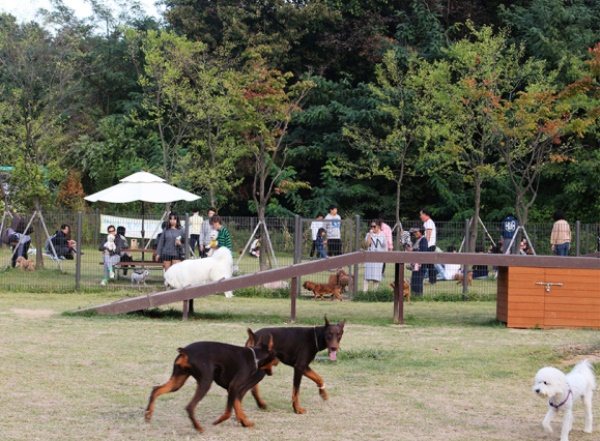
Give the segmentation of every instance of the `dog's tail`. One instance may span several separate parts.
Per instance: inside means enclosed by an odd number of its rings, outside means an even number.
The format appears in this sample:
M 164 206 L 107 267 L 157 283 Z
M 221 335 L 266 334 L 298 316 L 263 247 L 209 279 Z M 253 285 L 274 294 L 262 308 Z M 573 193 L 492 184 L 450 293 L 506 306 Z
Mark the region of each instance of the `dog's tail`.
M 593 385 L 593 389 L 596 389 L 597 387 L 594 370 L 594 367 L 588 359 L 586 359 L 576 365 L 571 372 L 573 373 L 577 373 L 584 376 L 587 380 L 587 381 Z

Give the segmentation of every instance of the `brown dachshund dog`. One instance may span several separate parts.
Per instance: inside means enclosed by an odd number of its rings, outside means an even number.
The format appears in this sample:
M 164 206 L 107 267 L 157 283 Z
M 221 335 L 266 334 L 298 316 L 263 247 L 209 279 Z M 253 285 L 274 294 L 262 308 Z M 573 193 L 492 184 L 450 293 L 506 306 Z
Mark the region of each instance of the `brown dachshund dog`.
M 410 303 L 410 282 L 406 279 L 404 279 L 403 284 L 403 298 L 407 299 L 407 302 Z M 395 288 L 395 284 L 393 282 L 388 285 L 393 289 Z
M 331 299 L 333 301 L 335 297 L 342 301 L 341 290 L 341 286 L 334 284 L 321 284 L 307 281 L 302 285 L 305 289 L 314 293 L 314 300 L 316 301 L 319 297 L 324 300 L 323 294 L 332 294 Z
M 228 391 L 227 403 L 225 413 L 212 423 L 216 425 L 230 418 L 234 409 L 237 421 L 245 427 L 255 426 L 253 422 L 248 421 L 241 404 L 245 394 L 267 375 L 272 375 L 272 368 L 279 363 L 273 348 L 273 336 L 263 332 L 259 338 L 248 328 L 249 339 L 246 348 L 217 342 L 199 342 L 193 343 L 184 348 L 178 348 L 179 354 L 175 360 L 172 375 L 167 383 L 153 388 L 145 414 L 145 419 L 148 423 L 152 417 L 156 399 L 161 395 L 179 390 L 191 375 L 197 380 L 196 392 L 186 408 L 188 415 L 194 426 L 199 432 L 203 432 L 203 428 L 197 420 L 194 413 L 196 406 L 209 390 L 213 381 Z
M 335 284 L 340 286 L 342 293 L 346 292 L 346 287 L 353 284 L 353 276 L 349 274 L 341 267 L 335 274 L 330 275 L 328 280 L 328 284 Z
M 462 284 L 464 280 L 464 276 L 462 272 L 458 273 L 454 277 L 456 281 L 457 279 L 457 284 Z M 472 286 L 472 283 L 473 275 L 472 271 L 468 271 L 467 276 L 467 282 L 468 286 Z
M 344 330 L 345 320 L 336 324 L 330 324 L 325 316 L 325 325 L 310 327 L 286 327 L 266 328 L 256 331 L 256 338 L 266 335 L 272 335 L 275 353 L 280 362 L 294 368 L 292 401 L 294 411 L 299 414 L 303 414 L 307 411 L 299 405 L 299 395 L 301 380 L 305 376 L 315 382 L 319 389 L 319 393 L 323 400 L 327 401 L 328 397 L 322 377 L 309 367 L 318 352 L 327 349 L 330 360 L 335 361 Z M 259 407 L 263 409 L 267 408 L 267 404 L 260 397 L 258 391 L 258 383 L 252 389 L 252 393 Z

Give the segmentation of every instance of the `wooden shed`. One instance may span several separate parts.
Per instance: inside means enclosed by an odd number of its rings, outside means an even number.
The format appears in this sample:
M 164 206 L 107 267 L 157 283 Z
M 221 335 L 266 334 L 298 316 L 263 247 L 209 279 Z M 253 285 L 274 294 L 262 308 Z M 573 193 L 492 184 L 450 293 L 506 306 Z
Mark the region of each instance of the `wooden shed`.
M 585 328 L 600 329 L 600 269 L 549 268 L 529 267 L 501 267 L 499 273 L 498 280 L 497 319 L 506 323 L 509 328 Z

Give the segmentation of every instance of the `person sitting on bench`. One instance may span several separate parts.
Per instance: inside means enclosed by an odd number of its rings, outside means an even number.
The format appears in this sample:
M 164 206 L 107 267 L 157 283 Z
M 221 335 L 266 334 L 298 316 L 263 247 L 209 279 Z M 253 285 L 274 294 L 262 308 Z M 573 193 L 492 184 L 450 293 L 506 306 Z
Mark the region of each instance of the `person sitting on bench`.
M 73 260 L 74 256 L 77 252 L 77 242 L 71 239 L 71 235 L 70 226 L 66 224 L 62 224 L 60 228 L 50 239 L 55 250 L 58 258 L 62 260 Z M 45 251 L 53 258 L 54 258 L 52 251 L 48 244 Z

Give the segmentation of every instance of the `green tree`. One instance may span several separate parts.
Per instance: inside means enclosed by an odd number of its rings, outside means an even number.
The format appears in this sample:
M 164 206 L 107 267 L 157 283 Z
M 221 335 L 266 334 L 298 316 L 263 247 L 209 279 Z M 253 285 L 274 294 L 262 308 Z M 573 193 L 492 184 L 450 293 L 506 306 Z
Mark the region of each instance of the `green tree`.
M 75 96 L 79 89 L 80 81 L 76 41 L 67 31 L 51 34 L 34 23 L 20 25 L 4 14 L 0 22 L 0 74 L 4 87 L 0 91 L 0 101 L 5 111 L 0 122 L 0 136 L 9 142 L 5 145 L 11 151 L 10 158 L 14 167 L 11 183 L 11 202 L 30 210 L 40 210 L 50 202 L 51 193 L 47 185 L 49 181 L 63 181 L 67 171 L 62 167 L 62 148 L 67 142 L 65 127 L 68 123 Z M 36 246 L 42 250 L 42 234 L 35 234 Z M 44 266 L 40 252 L 36 259 L 39 266 Z M 35 231 L 42 233 L 38 226 Z
M 499 138 L 493 118 L 493 112 L 503 97 L 510 100 L 521 87 L 541 74 L 541 65 L 531 60 L 523 60 L 523 50 L 507 44 L 505 33 L 495 34 L 489 26 L 478 30 L 469 24 L 471 36 L 454 43 L 444 50 L 445 60 L 435 63 L 418 63 L 415 74 L 410 81 L 419 95 L 418 115 L 420 120 L 423 144 L 422 165 L 431 173 L 444 175 L 450 166 L 462 176 L 465 182 L 474 189 L 470 247 L 474 251 L 479 226 L 482 186 L 496 177 L 499 169 L 495 165 L 497 157 L 494 147 Z
M 291 73 L 283 74 L 277 70 L 269 69 L 260 55 L 255 52 L 249 54 L 249 58 L 241 84 L 242 88 L 236 98 L 236 104 L 238 109 L 236 125 L 248 153 L 251 157 L 253 173 L 252 198 L 259 221 L 265 222 L 266 209 L 271 199 L 275 194 L 288 191 L 295 191 L 306 184 L 301 182 L 284 180 L 282 177 L 291 175 L 288 168 L 287 158 L 290 147 L 287 137 L 290 123 L 295 113 L 301 110 L 300 105 L 315 84 L 309 80 L 299 81 L 289 84 L 293 78 Z M 263 263 L 262 256 L 267 253 L 261 253 L 261 266 Z
M 538 195 L 542 172 L 552 163 L 562 162 L 579 143 L 586 133 L 597 130 L 598 118 L 600 114 L 600 96 L 598 84 L 600 60 L 600 45 L 590 51 L 593 57 L 589 62 L 589 71 L 579 80 L 556 92 L 552 76 L 545 76 L 517 94 L 513 100 L 503 99 L 495 109 L 494 116 L 501 139 L 496 148 L 501 155 L 516 198 L 515 207 L 521 224 L 525 224 L 528 218 L 528 214 Z

